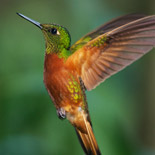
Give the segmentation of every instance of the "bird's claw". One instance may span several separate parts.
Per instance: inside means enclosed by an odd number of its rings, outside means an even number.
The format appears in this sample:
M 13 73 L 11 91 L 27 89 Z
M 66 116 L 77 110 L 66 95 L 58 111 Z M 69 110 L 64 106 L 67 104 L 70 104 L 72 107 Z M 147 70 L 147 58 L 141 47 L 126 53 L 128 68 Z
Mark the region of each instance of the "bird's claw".
M 58 110 L 57 108 L 57 114 L 60 120 L 61 119 L 65 119 L 66 117 L 66 113 L 64 109 L 63 108 L 59 108 Z

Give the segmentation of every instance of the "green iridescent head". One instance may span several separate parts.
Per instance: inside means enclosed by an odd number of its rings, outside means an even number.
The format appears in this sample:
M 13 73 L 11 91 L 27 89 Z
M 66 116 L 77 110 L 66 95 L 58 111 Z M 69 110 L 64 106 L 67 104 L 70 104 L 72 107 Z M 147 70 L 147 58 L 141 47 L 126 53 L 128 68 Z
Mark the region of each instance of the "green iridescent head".
M 46 41 L 46 49 L 47 53 L 48 53 L 52 52 L 50 51 L 51 49 L 53 53 L 54 52 L 60 52 L 64 49 L 68 50 L 70 47 L 71 39 L 69 33 L 67 29 L 59 25 L 53 24 L 41 24 L 43 33 Z
M 57 53 L 61 55 L 61 51 L 62 52 L 69 50 L 71 42 L 71 38 L 69 33 L 67 29 L 59 25 L 55 24 L 40 24 L 40 23 L 33 20 L 19 13 L 17 13 L 18 15 L 32 23 L 41 29 L 44 35 L 46 43 L 46 50 L 47 54 L 52 53 Z

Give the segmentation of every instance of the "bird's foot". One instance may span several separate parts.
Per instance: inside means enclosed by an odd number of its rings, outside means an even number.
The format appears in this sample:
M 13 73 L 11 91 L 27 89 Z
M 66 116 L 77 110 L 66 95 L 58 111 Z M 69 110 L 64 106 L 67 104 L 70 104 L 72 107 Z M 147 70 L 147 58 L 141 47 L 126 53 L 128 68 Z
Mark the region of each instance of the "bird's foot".
M 58 110 L 57 108 L 57 114 L 60 120 L 61 119 L 65 119 L 66 117 L 66 113 L 64 109 L 63 108 L 59 108 Z

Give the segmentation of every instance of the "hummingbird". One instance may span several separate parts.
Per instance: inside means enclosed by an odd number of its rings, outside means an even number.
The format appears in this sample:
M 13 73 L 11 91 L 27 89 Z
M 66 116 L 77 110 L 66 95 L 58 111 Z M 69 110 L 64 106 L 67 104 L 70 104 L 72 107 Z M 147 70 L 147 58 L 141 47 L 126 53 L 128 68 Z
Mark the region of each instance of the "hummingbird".
M 55 106 L 59 119 L 67 119 L 74 127 L 83 150 L 86 155 L 101 155 L 101 153 L 93 132 L 92 125 L 89 113 L 85 91 L 90 91 L 111 76 L 121 70 L 135 61 L 151 50 L 155 45 L 155 15 L 148 16 L 140 14 L 131 14 L 119 17 L 105 24 L 93 31 L 87 34 L 71 46 L 71 37 L 68 30 L 64 27 L 57 24 L 42 24 L 27 17 L 22 14 L 18 13 L 17 14 L 40 28 L 43 33 L 45 40 L 45 48 L 46 46 L 44 65 L 44 83 L 49 95 Z

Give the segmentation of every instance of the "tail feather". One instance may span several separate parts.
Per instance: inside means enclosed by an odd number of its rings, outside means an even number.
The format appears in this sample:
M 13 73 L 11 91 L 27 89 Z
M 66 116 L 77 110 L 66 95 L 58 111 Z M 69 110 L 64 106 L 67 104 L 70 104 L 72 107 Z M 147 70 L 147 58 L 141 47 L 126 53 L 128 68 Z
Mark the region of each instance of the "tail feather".
M 94 135 L 92 129 L 90 122 L 84 119 L 85 124 L 87 132 L 88 133 L 85 133 L 81 131 L 75 127 L 76 132 L 80 142 L 83 149 L 86 154 L 87 155 L 101 155 L 101 153 L 98 146 Z
M 78 138 L 83 149 L 86 154 L 86 155 L 90 155 L 91 154 L 91 150 L 89 149 L 89 145 L 87 136 L 83 133 L 79 132 L 81 131 L 75 128 L 75 130 L 77 134 Z

